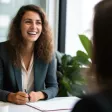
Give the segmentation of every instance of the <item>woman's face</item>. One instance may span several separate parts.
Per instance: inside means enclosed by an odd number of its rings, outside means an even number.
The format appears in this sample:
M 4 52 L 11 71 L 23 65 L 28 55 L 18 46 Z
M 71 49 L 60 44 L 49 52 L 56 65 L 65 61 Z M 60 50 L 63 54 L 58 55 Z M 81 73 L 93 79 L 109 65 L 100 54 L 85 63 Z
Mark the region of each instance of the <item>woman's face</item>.
M 31 11 L 27 11 L 23 16 L 21 22 L 21 31 L 23 39 L 26 43 L 34 43 L 39 37 L 42 31 L 42 22 L 40 17 L 38 13 Z

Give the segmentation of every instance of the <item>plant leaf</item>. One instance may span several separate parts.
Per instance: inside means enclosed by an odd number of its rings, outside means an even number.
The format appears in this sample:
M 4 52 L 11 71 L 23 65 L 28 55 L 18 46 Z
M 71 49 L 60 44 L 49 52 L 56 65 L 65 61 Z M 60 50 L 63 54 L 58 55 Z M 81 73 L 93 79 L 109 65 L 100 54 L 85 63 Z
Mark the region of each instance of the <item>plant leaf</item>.
M 82 65 L 88 65 L 92 62 L 89 61 L 89 56 L 85 53 L 82 51 L 78 50 L 76 54 L 76 60 Z
M 79 38 L 81 42 L 87 53 L 90 58 L 92 57 L 91 51 L 92 49 L 92 44 L 91 40 L 89 40 L 87 36 L 83 35 L 79 35 Z
M 72 58 L 70 55 L 66 55 L 66 54 L 62 56 L 62 59 L 61 57 L 63 67 L 66 67 L 70 62 Z
M 59 64 L 61 64 L 62 63 L 61 59 L 63 56 L 65 54 L 58 51 L 55 52 L 56 58 Z

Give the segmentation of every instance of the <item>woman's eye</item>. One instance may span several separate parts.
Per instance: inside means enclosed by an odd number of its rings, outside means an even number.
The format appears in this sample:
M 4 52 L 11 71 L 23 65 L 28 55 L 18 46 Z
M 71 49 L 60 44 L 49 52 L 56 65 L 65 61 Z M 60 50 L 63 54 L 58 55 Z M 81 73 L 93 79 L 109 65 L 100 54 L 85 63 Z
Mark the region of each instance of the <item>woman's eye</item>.
M 31 21 L 25 21 L 25 23 L 31 23 Z
M 38 22 L 36 23 L 41 25 L 43 23 L 40 22 Z
M 32 22 L 27 20 L 25 22 L 26 24 L 30 24 Z

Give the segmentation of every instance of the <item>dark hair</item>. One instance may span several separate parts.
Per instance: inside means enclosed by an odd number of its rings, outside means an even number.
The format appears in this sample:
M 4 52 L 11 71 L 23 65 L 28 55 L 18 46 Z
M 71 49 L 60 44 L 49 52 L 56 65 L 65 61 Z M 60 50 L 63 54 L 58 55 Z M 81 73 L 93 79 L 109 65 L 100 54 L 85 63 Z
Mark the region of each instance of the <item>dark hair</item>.
M 96 5 L 94 11 L 95 9 L 95 13 L 93 23 L 93 53 L 92 66 L 92 70 L 93 70 L 95 74 L 96 80 L 100 87 L 103 88 L 107 89 L 108 88 L 112 88 L 109 85 L 111 84 L 112 87 L 112 50 L 111 52 L 112 46 L 112 0 L 104 0 L 102 1 L 101 1 Z
M 41 59 L 45 61 L 46 62 L 50 62 L 51 58 L 52 60 L 53 48 L 53 42 L 52 33 L 50 28 L 48 22 L 45 12 L 39 7 L 35 5 L 31 4 L 30 5 L 26 5 L 21 7 L 14 18 L 13 19 L 10 26 L 9 31 L 8 37 L 10 44 L 8 48 L 9 49 L 12 60 L 15 64 L 19 66 L 21 65 L 20 61 L 21 49 L 24 47 L 23 40 L 21 32 L 20 25 L 23 15 L 28 11 L 32 11 L 38 13 L 41 19 L 42 23 L 42 32 L 40 36 L 35 43 L 34 50 L 34 52 L 35 56 L 36 56 Z

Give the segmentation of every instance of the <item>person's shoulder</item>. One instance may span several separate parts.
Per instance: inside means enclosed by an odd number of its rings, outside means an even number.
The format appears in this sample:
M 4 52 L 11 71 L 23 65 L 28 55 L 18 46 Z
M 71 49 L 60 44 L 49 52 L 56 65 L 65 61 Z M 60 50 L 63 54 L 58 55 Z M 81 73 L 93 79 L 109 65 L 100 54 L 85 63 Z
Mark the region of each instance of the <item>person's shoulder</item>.
M 0 42 L 0 45 L 3 45 L 7 43 L 9 41 L 2 41 L 4 42 Z
M 3 41 L 5 42 L 0 42 L 0 48 L 2 48 L 6 46 L 9 42 L 10 41 Z
M 0 42 L 0 56 L 4 55 L 3 56 L 6 54 L 7 56 L 6 52 L 7 54 L 8 43 L 10 42 L 7 41 L 3 41 L 5 42 Z
M 96 94 L 85 96 L 79 101 L 77 102 L 72 111 L 73 112 L 112 112 L 112 107 L 111 109 L 112 105 L 112 101 L 109 101 L 107 97 L 112 97 L 110 96 L 106 96 L 106 95 L 102 93 L 97 93 L 99 94 Z
M 97 105 L 96 106 L 94 99 L 93 101 L 93 97 L 87 96 L 84 97 L 76 103 L 72 111 L 73 112 L 98 112 L 97 109 L 98 108 Z

